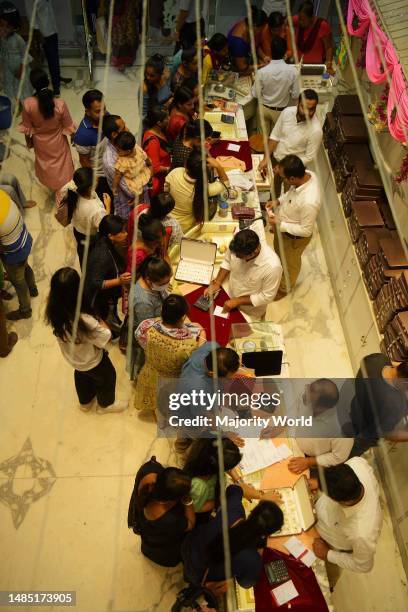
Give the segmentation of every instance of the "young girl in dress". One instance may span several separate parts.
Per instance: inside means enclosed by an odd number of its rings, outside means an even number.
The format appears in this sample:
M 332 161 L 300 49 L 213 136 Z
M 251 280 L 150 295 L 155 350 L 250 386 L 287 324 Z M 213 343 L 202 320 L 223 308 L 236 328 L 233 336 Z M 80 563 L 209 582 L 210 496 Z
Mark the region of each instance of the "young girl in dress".
M 19 12 L 11 2 L 3 2 L 0 8 L 0 59 L 3 70 L 3 88 L 6 94 L 13 102 L 17 100 L 18 90 L 23 73 L 26 44 L 18 32 L 21 26 L 21 21 Z M 27 66 L 21 90 L 20 97 L 21 101 L 31 95 L 32 89 L 29 83 L 28 76 L 30 68 Z M 28 56 L 28 62 L 32 61 L 31 56 Z
M 152 165 L 150 160 L 141 147 L 136 144 L 135 137 L 129 132 L 124 131 L 119 134 L 115 141 L 115 146 L 118 152 L 118 156 L 115 166 L 115 174 L 112 188 L 114 195 L 116 195 L 122 176 L 124 177 L 128 188 L 137 196 L 142 196 L 150 182 L 152 177 Z

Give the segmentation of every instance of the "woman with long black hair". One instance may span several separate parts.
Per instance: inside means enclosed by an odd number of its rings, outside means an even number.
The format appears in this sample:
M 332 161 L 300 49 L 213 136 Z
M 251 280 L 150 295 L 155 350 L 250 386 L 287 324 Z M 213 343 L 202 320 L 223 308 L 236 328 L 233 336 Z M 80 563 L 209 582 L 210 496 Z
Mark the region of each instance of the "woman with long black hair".
M 118 301 L 122 294 L 122 287 L 129 287 L 131 280 L 131 274 L 125 271 L 125 261 L 123 255 L 126 245 L 127 236 L 126 223 L 122 218 L 116 215 L 107 215 L 100 221 L 98 238 L 88 258 L 84 291 L 87 302 L 103 320 L 107 322 L 114 335 L 119 335 L 122 322 L 118 317 L 117 308 Z
M 108 194 L 104 194 L 103 204 L 93 189 L 94 181 L 92 168 L 82 167 L 75 171 L 72 181 L 65 186 L 61 191 L 61 197 L 66 200 L 75 238 L 77 243 L 77 252 L 81 267 L 82 265 L 86 237 L 88 233 L 90 237 L 90 250 L 95 242 L 95 238 L 101 221 L 103 217 L 110 213 L 111 209 L 111 199 Z
M 175 567 L 181 560 L 180 547 L 185 534 L 193 528 L 195 523 L 195 517 L 190 496 L 191 478 L 183 471 L 174 467 L 165 468 L 153 457 L 142 466 L 137 473 L 129 506 L 128 519 L 128 527 L 141 537 L 141 550 L 144 555 L 157 564 L 167 567 Z
M 261 574 L 263 564 L 261 555 L 258 551 L 266 546 L 268 536 L 281 529 L 284 521 L 283 512 L 274 501 L 265 501 L 261 500 L 247 518 L 242 504 L 243 490 L 240 486 L 230 485 L 226 490 L 227 504 L 227 512 L 229 531 L 229 539 L 232 575 L 243 588 L 250 588 L 257 583 Z M 212 582 L 222 582 L 226 581 L 224 554 L 221 507 L 215 518 L 204 524 L 197 527 L 183 542 L 182 551 L 185 578 L 194 585 L 201 585 L 203 581 Z M 274 500 L 279 501 L 277 494 Z
M 50 88 L 49 78 L 43 70 L 38 68 L 32 70 L 30 74 L 30 80 L 35 92 L 34 96 L 30 96 L 23 101 L 22 120 L 18 129 L 25 134 L 27 148 L 34 148 L 35 158 L 35 170 L 38 180 L 45 186 L 52 190 L 57 191 L 72 179 L 74 169 L 69 142 L 67 137 L 75 133 L 76 129 L 65 102 L 60 98 L 56 98 Z
M 115 368 L 109 358 L 106 347 L 111 338 L 111 333 L 106 324 L 92 315 L 91 310 L 82 303 L 76 327 L 75 325 L 77 306 L 79 296 L 80 278 L 77 271 L 68 267 L 60 269 L 53 274 L 46 309 L 45 320 L 52 328 L 57 340 L 64 358 L 74 369 L 74 378 L 81 411 L 89 412 L 97 399 L 97 414 L 104 414 L 114 412 L 121 412 L 127 408 L 127 402 L 115 400 L 116 376 Z
M 183 85 L 178 88 L 174 95 L 172 102 L 167 130 L 167 137 L 170 143 L 174 143 L 184 127 L 186 123 L 193 119 L 195 115 L 195 107 L 194 92 L 189 88 Z
M 152 162 L 152 186 L 149 191 L 150 198 L 162 193 L 166 174 L 170 171 L 171 165 L 170 146 L 166 136 L 166 132 L 169 120 L 169 114 L 166 108 L 162 106 L 155 106 L 150 108 L 145 121 L 146 130 L 143 135 L 142 144 L 143 149 Z
M 207 170 L 212 168 L 217 170 L 218 180 L 212 182 L 208 182 L 208 175 L 203 179 L 203 168 L 201 152 L 193 149 L 186 162 L 185 168 L 175 168 L 166 176 L 165 185 L 165 190 L 169 192 L 173 197 L 175 201 L 175 205 L 172 215 L 179 222 L 184 233 L 192 228 L 195 224 L 200 224 L 204 222 L 205 211 L 204 196 L 204 180 L 207 180 L 207 188 L 208 198 L 213 198 L 221 194 L 225 188 L 229 186 L 229 179 L 224 169 L 215 159 L 208 157 L 206 161 Z M 209 206 L 209 218 L 213 217 L 216 211 L 216 206 Z

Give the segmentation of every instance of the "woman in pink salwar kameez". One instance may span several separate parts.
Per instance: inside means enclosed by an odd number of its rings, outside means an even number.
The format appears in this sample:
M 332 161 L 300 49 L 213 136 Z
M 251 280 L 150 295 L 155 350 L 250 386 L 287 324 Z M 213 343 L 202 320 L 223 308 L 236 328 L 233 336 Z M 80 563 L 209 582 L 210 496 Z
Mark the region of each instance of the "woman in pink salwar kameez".
M 68 137 L 76 131 L 75 127 L 66 104 L 62 99 L 53 97 L 53 92 L 48 88 L 50 82 L 47 75 L 42 69 L 34 69 L 29 76 L 36 95 L 27 98 L 23 101 L 22 120 L 18 130 L 26 135 L 27 146 L 34 149 L 35 157 L 35 172 L 38 179 L 43 185 L 53 190 L 57 191 L 73 178 L 74 167 Z

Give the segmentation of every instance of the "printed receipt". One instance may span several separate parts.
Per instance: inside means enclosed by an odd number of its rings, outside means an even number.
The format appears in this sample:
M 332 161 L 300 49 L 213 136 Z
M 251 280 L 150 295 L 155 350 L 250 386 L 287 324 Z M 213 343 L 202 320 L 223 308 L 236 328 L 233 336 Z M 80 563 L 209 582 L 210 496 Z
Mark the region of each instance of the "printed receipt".
M 284 543 L 284 545 L 286 548 L 292 555 L 303 563 L 308 567 L 312 565 L 316 559 L 315 553 L 309 549 L 297 538 L 297 537 L 293 536 Z

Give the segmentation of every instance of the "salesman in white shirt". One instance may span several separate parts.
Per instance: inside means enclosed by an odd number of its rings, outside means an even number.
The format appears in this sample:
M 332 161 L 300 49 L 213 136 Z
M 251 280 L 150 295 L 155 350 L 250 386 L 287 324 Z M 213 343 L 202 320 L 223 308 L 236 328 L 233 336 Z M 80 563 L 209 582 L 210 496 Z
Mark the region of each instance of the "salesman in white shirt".
M 342 464 L 326 468 L 320 478 L 321 488 L 325 491 L 317 501 L 315 506 L 318 520 L 316 528 L 321 537 L 314 540 L 313 549 L 317 557 L 335 564 L 341 568 L 356 572 L 365 573 L 372 569 L 377 542 L 380 534 L 382 523 L 382 513 L 379 496 L 379 486 L 372 469 L 366 460 L 361 457 L 355 457 Z
M 262 132 L 262 127 L 259 114 L 263 111 L 265 126 L 268 134 L 270 134 L 282 111 L 290 104 L 293 99 L 297 99 L 299 95 L 298 76 L 297 68 L 293 65 L 287 64 L 283 59 L 287 52 L 287 44 L 286 40 L 280 37 L 273 37 L 271 44 L 272 60 L 265 67 L 258 70 L 259 85 L 260 93 L 258 116 L 258 130 Z M 252 88 L 252 95 L 257 98 L 258 90 L 255 83 Z
M 177 17 L 175 35 L 176 41 L 175 54 L 181 47 L 181 42 L 184 36 L 188 36 L 190 34 L 196 34 L 196 23 L 199 18 L 200 20 L 201 37 L 205 37 L 205 23 L 202 14 L 203 10 L 204 0 L 199 0 L 200 11 L 200 15 L 196 14 L 196 0 L 179 0 L 179 12 Z
M 304 429 L 306 437 L 297 437 L 303 434 L 303 430 L 296 429 L 296 441 L 299 448 L 306 456 L 290 458 L 288 466 L 289 471 L 299 474 L 305 470 L 316 466 L 321 467 L 327 467 L 345 462 L 349 457 L 355 439 L 344 437 L 338 420 L 336 407 L 339 400 L 339 392 L 335 383 L 328 379 L 319 379 L 305 386 L 301 401 L 298 404 L 296 417 L 305 416 L 313 416 L 313 427 L 308 431 Z
M 269 141 L 269 152 L 259 164 L 259 171 L 266 176 L 269 155 L 274 171 L 274 181 L 275 197 L 279 197 L 281 192 L 282 180 L 279 174 L 275 169 L 278 163 L 287 155 L 297 155 L 303 162 L 305 166 L 309 166 L 316 156 L 321 143 L 323 135 L 322 128 L 316 114 L 318 99 L 317 93 L 311 89 L 306 89 L 300 94 L 297 106 L 289 107 L 282 111 L 271 133 Z
M 60 85 L 61 81 L 66 84 L 70 83 L 73 79 L 61 77 L 60 68 L 58 42 L 58 32 L 53 8 L 51 0 L 37 0 L 36 11 L 34 22 L 34 29 L 39 30 L 42 36 L 43 49 L 46 57 L 51 78 L 54 93 L 55 97 L 60 95 Z M 36 0 L 25 0 L 25 7 L 28 20 L 31 21 L 32 14 Z
M 258 234 L 250 229 L 245 229 L 238 232 L 231 242 L 220 268 L 217 276 L 206 291 L 207 295 L 218 291 L 227 278 L 229 282 L 228 292 L 230 297 L 224 304 L 224 311 L 228 312 L 234 309 L 238 308 L 250 316 L 252 320 L 257 321 L 265 318 L 267 305 L 273 301 L 278 290 L 282 274 L 282 267 L 278 256 L 265 242 L 261 243 Z
M 279 162 L 278 170 L 284 178 L 285 184 L 291 188 L 279 198 L 266 204 L 271 231 L 275 234 L 274 241 L 274 247 L 280 258 L 285 257 L 288 275 L 288 279 L 282 278 L 277 299 L 284 297 L 294 287 L 300 272 L 303 252 L 311 240 L 315 223 L 321 204 L 321 196 L 319 184 L 316 174 L 310 170 L 306 171 L 304 164 L 300 158 L 295 155 L 288 155 Z M 278 232 L 280 233 L 281 245 L 278 236 Z

